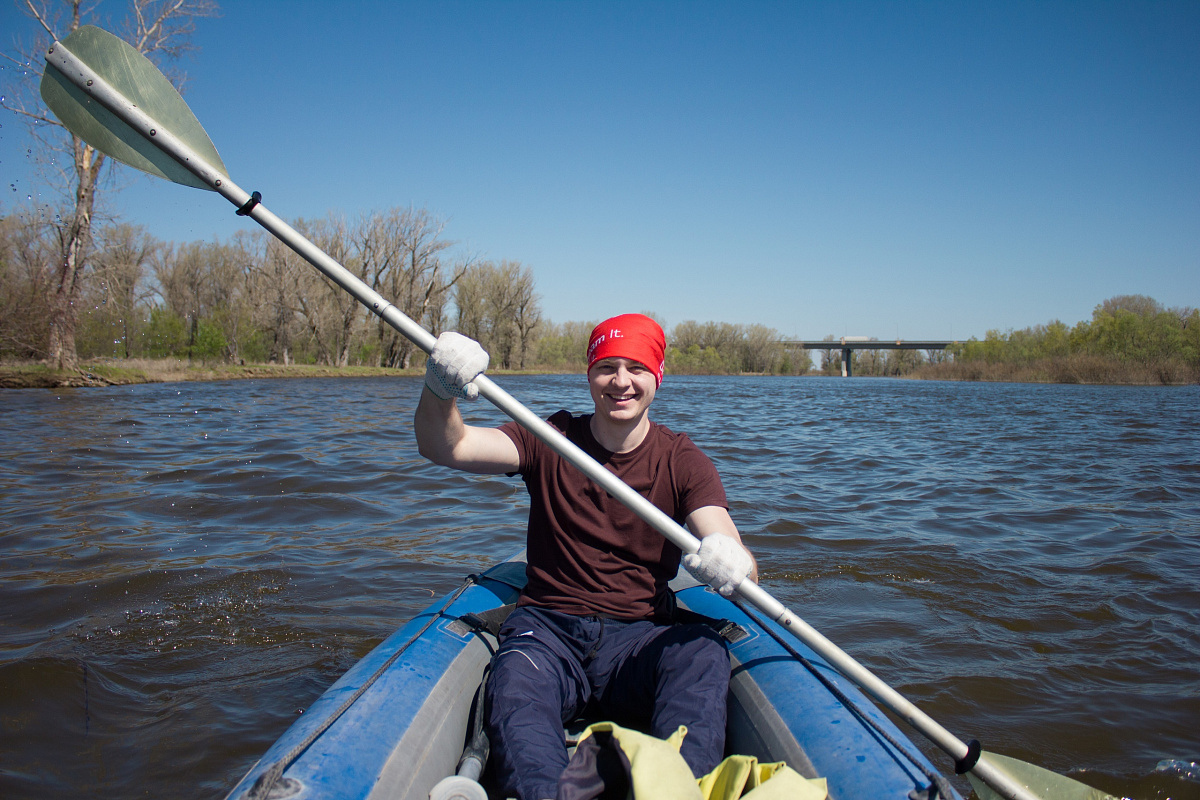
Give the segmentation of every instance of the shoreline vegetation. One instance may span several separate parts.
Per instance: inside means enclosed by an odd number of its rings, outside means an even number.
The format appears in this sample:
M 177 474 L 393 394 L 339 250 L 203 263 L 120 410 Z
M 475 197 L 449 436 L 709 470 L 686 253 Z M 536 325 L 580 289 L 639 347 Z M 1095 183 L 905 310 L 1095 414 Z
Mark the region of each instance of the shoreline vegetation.
M 238 233 L 228 241 L 176 243 L 160 241 L 143 228 L 123 223 L 106 224 L 93 235 L 86 262 L 61 275 L 61 216 L 44 207 L 0 215 L 0 387 L 53 388 L 253 378 L 413 375 L 424 369 L 424 352 L 264 231 Z M 1200 310 L 1190 306 L 1168 307 L 1145 295 L 1118 295 L 1095 305 L 1091 319 L 1068 324 L 1058 320 L 1019 330 L 994 330 L 943 349 L 871 349 L 869 340 L 853 337 L 856 349 L 843 349 L 835 335 L 800 340 L 763 324 L 685 320 L 669 325 L 651 309 L 638 309 L 659 320 L 667 336 L 666 371 L 675 375 L 758 375 L 892 377 L 941 380 L 1136 385 L 1176 385 L 1200 383 Z M 349 220 L 337 214 L 294 224 L 321 249 L 337 253 L 347 269 L 427 331 L 455 330 L 479 342 L 490 355 L 492 374 L 583 373 L 588 339 L 596 320 L 556 322 L 545 316 L 532 267 L 513 260 L 487 261 L 463 255 L 443 236 L 445 223 L 423 208 L 390 208 Z
M 140 227 L 115 222 L 98 230 L 85 263 L 71 275 L 69 293 L 54 276 L 61 263 L 59 226 L 46 208 L 0 215 L 0 388 L 55 388 L 256 378 L 420 375 L 426 357 L 419 348 L 265 232 L 240 233 L 227 242 L 164 243 Z M 855 376 L 945 380 L 1136 385 L 1180 385 L 1200 382 L 1200 309 L 1166 306 L 1145 295 L 1118 295 L 1095 306 L 1091 319 L 1070 325 L 1058 320 L 1019 330 L 994 330 L 943 349 L 873 349 L 855 336 L 856 350 L 843 350 L 834 334 L 805 350 L 798 340 L 764 324 L 685 320 L 669 325 L 651 310 L 639 309 L 660 321 L 667 336 L 666 372 L 677 375 L 841 376 L 848 369 Z M 391 208 L 349 221 L 336 214 L 295 224 L 321 249 L 339 254 L 346 267 L 427 331 L 455 330 L 479 342 L 490 355 L 493 375 L 583 373 L 588 339 L 596 320 L 554 322 L 544 314 L 532 267 L 513 260 L 490 261 L 454 254 L 454 243 L 443 238 L 445 223 L 424 209 Z
M 76 370 L 60 370 L 38 361 L 0 363 L 0 389 L 77 388 L 180 382 L 202 382 L 251 379 L 340 378 L 422 376 L 424 367 L 394 368 L 352 365 L 341 367 L 316 364 L 238 364 L 197 362 L 176 358 L 144 359 L 96 358 L 82 363 Z M 1186 363 L 1182 358 L 1140 363 L 1093 356 L 1069 356 L 1041 359 L 1022 364 L 995 363 L 980 359 L 924 364 L 904 374 L 890 377 L 917 380 L 1147 386 L 1176 386 L 1200 384 L 1200 365 Z M 490 375 L 560 374 L 578 369 L 535 368 L 523 370 L 489 369 Z M 774 373 L 750 372 L 721 372 L 690 369 L 674 370 L 668 362 L 667 374 L 769 376 Z M 825 370 L 812 370 L 798 377 L 841 377 Z

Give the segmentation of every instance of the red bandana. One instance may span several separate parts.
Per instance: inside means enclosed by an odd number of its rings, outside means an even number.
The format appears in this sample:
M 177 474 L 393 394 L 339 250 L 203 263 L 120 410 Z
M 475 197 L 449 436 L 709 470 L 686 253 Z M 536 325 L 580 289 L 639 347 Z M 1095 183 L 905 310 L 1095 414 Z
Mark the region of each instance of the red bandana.
M 661 385 L 664 373 L 665 336 L 660 326 L 653 319 L 641 314 L 622 314 L 606 320 L 595 327 L 590 337 L 587 352 L 588 370 L 600 359 L 618 357 L 640 362 L 655 374 L 657 387 Z

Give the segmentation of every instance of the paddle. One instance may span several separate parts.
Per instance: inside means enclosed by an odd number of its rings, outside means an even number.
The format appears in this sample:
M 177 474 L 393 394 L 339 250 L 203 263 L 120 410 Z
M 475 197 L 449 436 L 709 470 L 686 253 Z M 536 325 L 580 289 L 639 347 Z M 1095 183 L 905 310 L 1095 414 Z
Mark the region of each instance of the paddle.
M 262 205 L 259 193 L 248 194 L 231 180 L 209 138 L 184 101 L 152 63 L 124 41 L 98 28 L 84 25 L 49 49 L 41 89 L 46 104 L 71 131 L 98 149 L 132 167 L 187 185 L 217 191 L 238 207 L 238 215 L 249 216 L 427 353 L 434 347 L 434 337 Z M 796 636 L 847 677 L 953 757 L 958 766 L 995 793 L 986 796 L 1020 800 L 1072 800 L 1096 797 L 1078 793 L 1096 790 L 1051 772 L 1055 780 L 1026 788 L 1024 782 L 1032 771 L 1045 772 L 1029 764 L 1011 774 L 992 757 L 979 758 L 978 744 L 962 742 L 751 581 L 745 581 L 737 593 Z M 480 394 L 539 438 L 686 553 L 695 553 L 700 544 L 691 534 L 485 376 L 475 379 Z

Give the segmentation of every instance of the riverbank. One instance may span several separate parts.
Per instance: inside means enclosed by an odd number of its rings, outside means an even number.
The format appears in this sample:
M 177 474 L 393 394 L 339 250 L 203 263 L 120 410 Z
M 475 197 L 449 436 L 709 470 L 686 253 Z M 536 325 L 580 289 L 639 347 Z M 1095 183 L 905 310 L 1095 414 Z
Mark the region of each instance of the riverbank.
M 361 366 L 333 367 L 321 365 L 234 364 L 188 362 L 178 359 L 97 359 L 85 362 L 77 370 L 56 370 L 37 362 L 0 363 L 0 388 L 73 388 L 171 382 L 330 377 L 389 377 L 422 375 L 423 368 L 397 369 Z M 1062 359 L 1047 359 L 1027 364 L 1011 364 L 970 361 L 923 365 L 910 373 L 896 377 L 910 379 L 985 382 L 1114 385 L 1186 385 L 1200 383 L 1200 365 L 1187 364 L 1181 359 L 1144 364 L 1093 357 L 1076 356 Z M 555 370 L 489 370 L 489 374 L 552 374 Z M 811 372 L 809 377 L 834 377 Z
M 317 365 L 250 364 L 246 365 L 192 363 L 178 359 L 146 359 L 85 361 L 77 370 L 56 370 L 43 363 L 0 363 L 0 388 L 73 388 L 171 382 L 210 381 L 241 379 L 334 377 L 377 377 L 420 374 L 420 370 L 412 369 L 406 370 L 353 366 L 339 368 Z
M 990 362 L 982 360 L 959 360 L 923 365 L 903 377 L 918 379 L 955 381 L 1146 386 L 1188 385 L 1200 382 L 1200 364 L 1188 363 L 1184 358 L 1169 358 L 1143 362 L 1078 354 L 1064 357 L 1039 359 L 1023 363 Z

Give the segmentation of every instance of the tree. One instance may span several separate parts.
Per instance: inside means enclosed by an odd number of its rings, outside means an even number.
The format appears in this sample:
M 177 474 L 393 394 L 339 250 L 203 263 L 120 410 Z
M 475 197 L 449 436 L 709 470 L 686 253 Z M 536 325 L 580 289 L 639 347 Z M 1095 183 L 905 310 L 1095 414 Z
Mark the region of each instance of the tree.
M 38 355 L 47 335 L 49 310 L 46 304 L 49 294 L 46 289 L 50 276 L 54 245 L 51 224 L 38 216 L 24 213 L 6 215 L 0 222 L 0 355 L 11 355 L 21 358 L 32 358 Z
M 154 358 L 185 354 L 188 349 L 188 334 L 185 321 L 169 308 L 163 307 L 151 308 L 146 331 L 145 353 Z
M 96 300 L 87 304 L 93 312 L 93 326 L 99 329 L 105 346 L 97 349 L 107 352 L 111 343 L 113 355 L 125 358 L 130 357 L 146 302 L 151 295 L 146 286 L 147 268 L 156 256 L 160 243 L 141 227 L 125 224 L 105 227 L 100 233 L 95 259 L 93 288 Z
M 355 322 L 362 314 L 360 303 L 317 270 L 309 268 L 298 272 L 295 293 L 297 307 L 316 348 L 317 362 L 339 367 L 348 356 Z M 344 219 L 331 214 L 328 218 L 313 221 L 297 220 L 293 226 L 322 251 L 360 278 L 361 259 L 351 260 L 352 237 Z
M 1102 315 L 1114 316 L 1120 311 L 1126 311 L 1141 317 L 1150 317 L 1164 310 L 1159 302 L 1145 295 L 1118 295 L 1104 301 L 1096 307 L 1093 313 L 1094 317 Z
M 823 337 L 822 342 L 831 342 L 831 347 L 821 350 L 822 359 L 820 372 L 825 375 L 833 375 L 840 374 L 841 370 L 841 349 L 836 344 L 833 335 L 827 335 Z
M 583 371 L 586 367 L 586 351 L 591 332 L 598 323 L 598 321 L 570 322 L 559 324 L 544 322 L 541 329 L 543 334 L 537 340 L 535 362 L 543 367 L 569 371 Z
M 883 375 L 891 376 L 899 376 L 909 374 L 923 365 L 924 359 L 918 350 L 897 349 L 886 351 Z
M 364 219 L 361 227 L 360 248 L 363 258 L 375 263 L 376 289 L 398 309 L 415 322 L 435 331 L 441 330 L 446 306 L 452 289 L 473 262 L 471 258 L 460 258 L 447 263 L 445 254 L 455 243 L 441 238 L 446 224 L 424 209 L 405 209 L 393 208 L 381 214 L 377 213 Z M 410 367 L 415 346 L 380 318 L 377 327 L 381 365 L 398 368 Z
M 66 163 L 69 167 L 59 175 L 67 201 L 57 223 L 56 263 L 46 291 L 50 293 L 48 334 L 45 350 L 48 362 L 59 369 L 75 369 L 78 362 L 76 339 L 80 301 L 93 244 L 93 228 L 98 184 L 108 158 L 65 129 L 42 105 L 37 90 L 41 69 L 28 70 L 29 79 L 18 96 L 3 101 L 5 107 L 29 123 L 31 132 L 49 164 Z M 135 49 L 153 59 L 173 61 L 189 49 L 195 18 L 217 15 L 217 4 L 211 0 L 130 0 L 127 19 L 119 32 Z M 41 54 L 47 50 L 51 41 L 61 40 L 97 15 L 96 7 L 79 0 L 24 0 L 24 8 L 41 32 L 32 49 L 4 56 L 18 66 L 42 64 Z M 182 84 L 178 75 L 174 81 L 177 87 Z
M 255 337 L 251 327 L 252 311 L 249 307 L 247 292 L 252 255 L 243 239 L 235 239 L 232 243 L 210 242 L 193 242 L 176 246 L 162 246 L 153 268 L 156 281 L 156 291 L 163 305 L 185 323 L 188 353 L 196 346 L 202 324 L 217 326 L 226 345 L 225 357 L 231 360 L 239 360 L 241 346 Z M 216 339 L 209 335 L 209 344 Z M 205 358 L 216 357 L 210 353 Z
M 517 335 L 517 369 L 525 369 L 535 336 L 542 324 L 542 313 L 540 305 L 540 296 L 534 291 L 534 278 L 530 268 L 515 262 L 502 262 L 502 265 L 514 270 L 514 280 L 513 293 L 514 311 L 512 319 Z
M 292 361 L 295 344 L 302 334 L 297 312 L 296 289 L 303 275 L 312 269 L 301 257 L 274 237 L 259 230 L 250 235 L 252 254 L 248 261 L 249 273 L 247 283 L 248 301 L 254 311 L 256 328 L 261 331 L 267 362 L 288 365 Z
M 486 261 L 472 265 L 460 276 L 454 291 L 458 331 L 478 341 L 491 356 L 493 365 L 502 368 L 524 368 L 528 357 L 534 350 L 534 337 L 542 322 L 540 299 L 535 290 L 532 270 L 519 262 L 503 261 L 498 264 Z
M 745 357 L 744 327 L 722 322 L 698 323 L 692 320 L 686 320 L 674 325 L 668 341 L 667 364 L 671 370 L 683 373 L 729 373 L 742 371 Z
M 752 324 L 745 327 L 743 335 L 743 357 L 742 372 L 770 373 L 775 371 L 783 357 L 779 334 L 775 329 L 759 324 Z

